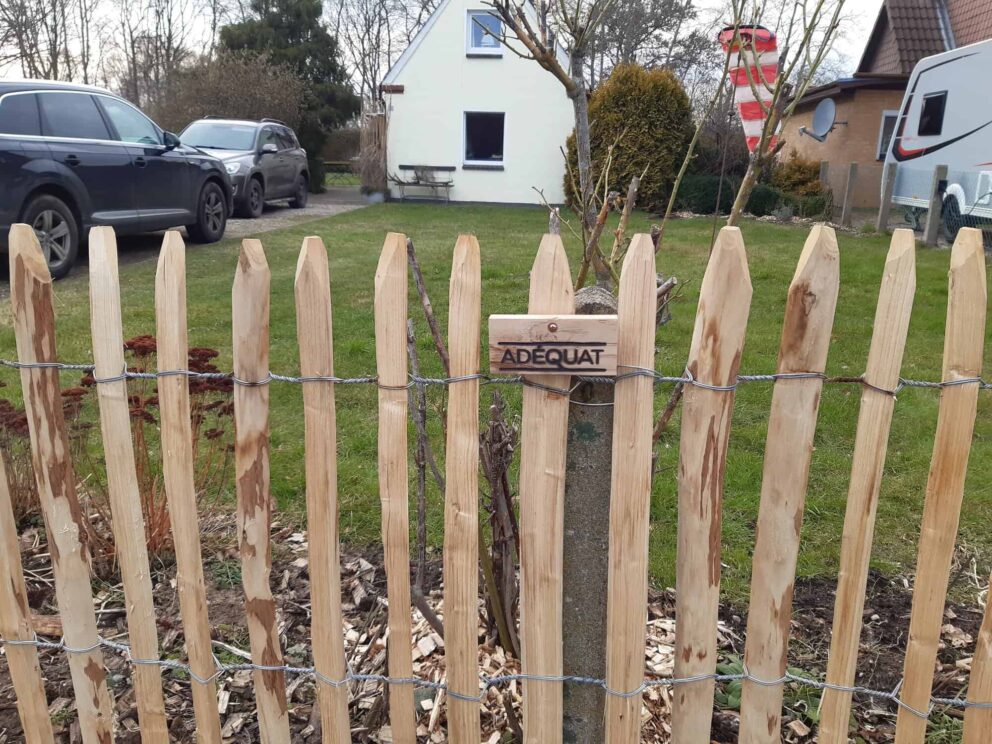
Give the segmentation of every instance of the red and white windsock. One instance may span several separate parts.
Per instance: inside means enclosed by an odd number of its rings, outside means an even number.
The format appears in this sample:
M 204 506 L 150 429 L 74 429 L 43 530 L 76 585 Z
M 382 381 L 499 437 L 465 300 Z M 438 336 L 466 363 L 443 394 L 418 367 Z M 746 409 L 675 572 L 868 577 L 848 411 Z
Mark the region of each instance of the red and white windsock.
M 772 99 L 772 93 L 778 73 L 778 61 L 777 42 L 775 34 L 762 26 L 740 26 L 736 35 L 734 27 L 726 27 L 718 36 L 725 53 L 731 53 L 729 72 L 735 95 L 735 101 L 743 126 L 749 151 L 754 152 L 758 145 Z M 773 149 L 778 139 L 774 132 L 769 138 L 767 149 Z

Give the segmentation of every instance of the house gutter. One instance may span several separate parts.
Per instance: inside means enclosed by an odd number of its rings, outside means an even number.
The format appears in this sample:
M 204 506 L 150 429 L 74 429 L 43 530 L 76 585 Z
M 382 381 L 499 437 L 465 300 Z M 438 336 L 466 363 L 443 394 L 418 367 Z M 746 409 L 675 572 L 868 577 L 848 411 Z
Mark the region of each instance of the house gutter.
M 934 0 L 935 9 L 938 20 L 938 24 L 946 51 L 951 51 L 957 47 L 946 3 L 946 0 Z

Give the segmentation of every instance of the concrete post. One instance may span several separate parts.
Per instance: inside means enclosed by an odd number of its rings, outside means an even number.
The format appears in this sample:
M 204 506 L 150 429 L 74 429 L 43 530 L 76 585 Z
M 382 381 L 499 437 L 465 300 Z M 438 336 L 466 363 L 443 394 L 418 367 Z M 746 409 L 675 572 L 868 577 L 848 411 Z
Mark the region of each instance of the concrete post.
M 888 224 L 891 208 L 893 191 L 898 169 L 897 163 L 892 162 L 886 165 L 883 172 L 882 181 L 882 190 L 881 201 L 878 216 L 876 222 L 876 231 L 880 233 L 887 232 Z
M 614 385 L 605 383 L 583 383 L 572 394 L 569 417 L 564 508 L 563 674 L 604 679 L 606 672 L 606 637 L 609 524 L 611 477 Z M 563 739 L 566 744 L 601 744 L 605 739 L 604 727 L 605 693 L 600 687 L 565 683 L 563 694 Z M 617 302 L 612 293 L 600 286 L 582 288 L 576 295 L 576 314 L 617 314 Z
M 852 223 L 852 213 L 854 196 L 854 192 L 857 180 L 857 163 L 851 162 L 849 166 L 841 217 L 841 226 L 850 227 Z
M 948 165 L 937 165 L 934 170 L 931 188 L 927 217 L 924 230 L 924 241 L 927 246 L 935 246 L 937 243 L 939 228 L 941 222 L 942 202 L 943 192 L 941 188 L 941 183 L 947 180 Z

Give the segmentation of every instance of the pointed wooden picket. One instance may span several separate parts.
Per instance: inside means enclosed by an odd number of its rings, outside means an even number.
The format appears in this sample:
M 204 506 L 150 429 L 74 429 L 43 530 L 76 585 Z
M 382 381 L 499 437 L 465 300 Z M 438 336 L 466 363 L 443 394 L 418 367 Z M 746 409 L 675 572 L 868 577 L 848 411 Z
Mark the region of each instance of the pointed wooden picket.
M 307 519 L 312 618 L 311 637 L 317 685 L 323 740 L 329 744 L 349 744 L 351 737 L 348 716 L 348 685 L 331 685 L 327 680 L 343 681 L 347 672 L 342 625 L 338 518 L 335 385 L 324 380 L 303 383 Z M 331 293 L 327 252 L 319 237 L 304 238 L 296 270 L 295 291 L 301 375 L 305 377 L 332 377 L 334 373 Z
M 555 391 L 569 388 L 569 375 L 549 375 L 537 378 L 542 387 L 525 386 L 523 392 L 520 474 L 521 603 L 520 608 L 522 670 L 527 675 L 560 676 L 563 670 L 562 641 L 562 596 L 564 493 L 569 396 Z M 570 314 L 574 312 L 574 296 L 567 258 L 559 235 L 544 235 L 531 272 L 528 312 L 532 314 Z M 556 681 L 528 680 L 523 685 L 524 744 L 561 744 L 563 732 L 562 684 Z
M 914 744 L 924 741 L 942 620 L 976 416 L 979 387 L 976 382 L 944 387 L 941 391 L 937 427 L 923 513 L 903 681 L 896 732 L 896 744 Z M 985 257 L 981 230 L 963 227 L 959 232 L 951 251 L 942 379 L 946 381 L 967 380 L 978 377 L 982 369 L 987 302 Z
M 216 667 L 212 651 L 194 479 L 194 464 L 188 378 L 183 375 L 161 375 L 157 379 L 159 400 L 163 478 L 171 522 L 177 565 L 176 580 L 186 651 L 192 674 L 196 676 L 191 685 L 198 744 L 221 744 L 221 731 L 214 678 Z M 169 231 L 164 236 L 156 273 L 155 298 L 157 361 L 159 371 L 186 370 L 189 366 L 187 328 L 185 247 L 178 231 Z
M 0 633 L 5 641 L 17 641 L 30 642 L 35 638 L 19 550 L 19 544 L 4 457 L 0 455 Z M 17 701 L 17 707 L 22 726 L 25 744 L 54 744 L 54 736 L 46 700 L 45 686 L 40 667 L 37 648 L 30 645 L 14 645 L 7 643 L 3 648 Z
M 137 659 L 160 659 L 144 522 L 130 426 L 130 409 L 127 384 L 124 378 L 97 384 L 104 455 L 115 545 L 124 587 L 126 614 L 132 654 Z M 108 380 L 120 376 L 125 366 L 116 239 L 110 227 L 96 227 L 89 232 L 89 250 L 91 326 L 96 379 Z M 166 744 L 169 739 L 166 719 L 160 667 L 154 664 L 140 664 L 133 668 L 135 695 L 142 742 Z
M 409 548 L 409 513 L 407 433 L 408 392 L 406 344 L 408 285 L 405 235 L 390 232 L 385 239 L 375 276 L 375 297 L 374 302 L 376 359 L 379 389 L 378 444 L 379 485 L 382 508 L 382 531 L 389 611 L 388 670 L 392 679 L 408 679 L 412 677 L 412 617 Z M 414 704 L 414 687 L 410 684 L 394 683 L 389 686 L 390 720 L 394 744 L 416 744 L 416 722 Z
M 864 377 L 866 384 L 862 390 L 841 548 L 840 566 L 833 618 L 831 645 L 827 669 L 827 682 L 841 687 L 854 684 L 875 519 L 895 399 L 890 393 L 898 384 L 915 291 L 915 238 L 911 230 L 901 229 L 893 233 L 883 272 Z M 819 735 L 822 744 L 847 744 L 852 693 L 828 688 L 822 696 Z
M 968 684 L 967 701 L 976 705 L 965 710 L 964 719 L 963 744 L 986 744 L 992 729 L 992 604 L 987 602 L 982 624 L 979 631 Z
M 679 459 L 675 678 L 695 678 L 672 688 L 672 739 L 680 744 L 709 744 L 715 681 L 723 487 L 737 378 L 752 295 L 744 244 L 738 229 L 721 230 L 703 279 L 688 362 Z M 839 280 L 837 242 L 830 228 L 817 226 L 810 234 L 790 286 L 769 419 L 744 658 L 751 679 L 743 681 L 740 742 L 780 742 L 783 692 L 796 567 L 810 460 Z M 83 744 L 112 744 L 114 712 L 93 609 L 88 548 L 61 404 L 51 279 L 32 228 L 20 224 L 11 231 L 11 296 L 21 378 L 40 503 L 48 534 L 56 593 Z M 654 246 L 647 235 L 632 240 L 620 279 L 610 524 L 607 655 L 606 744 L 640 744 L 650 508 L 656 282 Z M 896 744 L 919 744 L 925 738 L 939 637 L 977 407 L 985 324 L 985 261 L 979 232 L 963 228 L 952 250 L 942 379 L 963 384 L 943 386 L 924 509 Z M 462 235 L 455 246 L 448 310 L 450 360 L 445 459 L 444 605 L 447 738 L 454 744 L 477 744 L 480 734 L 478 512 L 481 268 L 478 241 Z M 289 714 L 276 608 L 270 587 L 272 503 L 269 480 L 269 268 L 258 240 L 242 245 L 233 291 L 234 402 L 239 541 L 252 663 L 259 732 L 263 744 L 290 744 Z M 297 265 L 295 293 L 303 404 L 314 679 L 323 742 L 351 742 L 341 601 L 332 315 L 327 250 L 314 237 L 305 239 Z M 562 744 L 562 549 L 569 376 L 531 378 L 523 391 L 519 501 L 521 574 L 520 622 L 524 744 Z M 915 289 L 914 238 L 910 231 L 895 231 L 885 265 L 864 379 L 842 545 L 831 648 L 817 741 L 846 744 L 856 666 L 870 554 L 887 444 Z M 197 514 L 189 391 L 184 243 L 177 232 L 168 232 L 159 258 L 155 298 L 159 372 L 158 382 L 163 473 L 176 550 L 176 580 L 199 743 L 220 744 L 221 732 Z M 426 729 L 417 727 L 409 555 L 406 237 L 388 234 L 375 276 L 375 332 L 378 393 L 378 465 L 388 602 L 389 727 L 394 744 L 416 744 Z M 91 233 L 90 280 L 94 361 L 116 548 L 124 581 L 129 642 L 135 659 L 156 659 L 159 652 L 129 423 L 116 247 L 112 231 L 104 227 Z M 0 633 L 5 641 L 33 638 L 6 476 L 0 459 Z M 50 744 L 54 739 L 36 647 L 13 643 L 4 647 L 27 743 Z M 529 313 L 565 316 L 574 311 L 573 287 L 561 238 L 544 236 L 531 273 Z M 986 742 L 992 718 L 992 615 L 988 612 L 979 631 L 967 693 L 964 744 Z M 141 741 L 167 741 L 159 666 L 135 663 L 132 670 Z
M 270 274 L 261 243 L 247 238 L 242 244 L 232 292 L 232 324 L 234 373 L 237 380 L 234 389 L 236 491 L 237 495 L 239 547 L 252 661 L 261 667 L 281 667 L 283 663 L 274 600 L 270 588 L 272 498 L 270 493 L 268 425 L 269 389 L 266 383 L 269 372 L 269 294 Z M 256 669 L 253 673 L 262 744 L 288 744 L 290 737 L 284 672 L 272 669 Z
M 720 231 L 703 278 L 687 366 L 688 373 L 702 385 L 728 389 L 715 390 L 699 385 L 688 385 L 684 396 L 679 460 L 675 677 L 684 679 L 704 675 L 702 680 L 680 684 L 674 688 L 673 737 L 680 744 L 709 744 L 715 682 L 704 676 L 715 674 L 721 562 L 721 516 L 726 457 L 735 394 L 732 387 L 736 384 L 752 293 L 744 244 L 738 228 L 726 227 Z
M 465 379 L 451 384 L 449 392 L 445 482 L 444 587 L 445 656 L 449 691 L 464 696 L 479 696 L 479 633 L 478 592 L 479 518 L 478 512 L 479 428 L 479 379 Z M 479 246 L 475 236 L 461 235 L 456 243 L 450 281 L 448 350 L 450 355 L 450 374 L 455 378 L 479 374 L 481 330 L 481 268 Z M 477 744 L 481 737 L 480 702 L 448 696 L 448 733 L 451 744 Z
M 51 367 L 24 367 L 21 371 L 21 380 L 33 456 L 35 476 L 41 509 L 47 531 L 57 599 L 67 646 L 78 651 L 67 654 L 83 744 L 108 744 L 113 741 L 113 704 L 107 683 L 107 675 L 100 649 L 91 586 L 91 561 L 83 515 L 76 492 L 77 482 L 70 456 L 70 447 L 63 413 L 59 372 Z M 55 322 L 51 276 L 34 230 L 28 225 L 16 224 L 10 230 L 10 282 L 18 360 L 26 365 L 56 363 Z
M 647 373 L 654 369 L 654 357 L 656 288 L 655 251 L 650 235 L 637 234 L 631 242 L 621 272 L 618 308 L 618 377 L 615 390 L 611 481 L 608 602 L 607 609 L 607 685 L 611 690 L 629 693 L 637 690 L 643 680 L 648 576 L 648 542 L 650 510 L 654 379 Z M 608 695 L 606 699 L 606 744 L 637 744 L 640 740 L 642 696 L 636 695 L 627 697 Z
M 769 418 L 753 565 L 744 661 L 750 674 L 765 681 L 779 680 L 785 672 L 791 623 L 792 599 L 804 506 L 823 379 L 813 378 L 783 378 L 775 381 Z M 824 374 L 839 288 L 839 254 L 833 228 L 815 225 L 806 242 L 789 289 L 776 373 L 780 374 Z M 739 741 L 750 744 L 780 741 L 784 685 L 764 685 L 746 679 L 743 686 Z

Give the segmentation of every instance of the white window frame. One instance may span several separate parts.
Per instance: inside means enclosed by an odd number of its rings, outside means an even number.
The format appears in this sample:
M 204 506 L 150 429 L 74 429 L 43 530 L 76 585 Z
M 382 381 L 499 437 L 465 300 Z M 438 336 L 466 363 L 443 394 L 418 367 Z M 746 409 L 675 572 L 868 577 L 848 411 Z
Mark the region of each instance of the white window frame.
M 876 146 L 876 161 L 879 162 L 885 161 L 889 148 L 887 147 L 885 152 L 881 151 L 882 139 L 884 134 L 885 122 L 887 118 L 891 116 L 896 119 L 892 134 L 890 138 L 889 145 L 894 137 L 899 123 L 900 110 L 895 110 L 883 110 L 879 126 L 878 136 Z M 882 153 L 880 158 L 879 153 Z
M 462 153 L 462 160 L 463 166 L 468 166 L 483 169 L 490 166 L 494 171 L 505 167 L 506 160 L 506 120 L 507 116 L 505 111 L 489 111 L 467 110 L 462 112 L 463 128 Z M 469 114 L 502 114 L 504 128 L 503 137 L 503 156 L 499 161 L 493 160 L 471 160 L 466 158 L 467 148 L 467 118 Z
M 503 27 L 503 21 L 496 16 L 491 11 L 484 9 L 469 9 L 466 14 L 466 55 L 476 57 L 503 57 L 503 51 L 502 43 L 497 38 L 495 47 L 477 47 L 472 45 L 473 33 L 473 29 L 475 26 L 474 17 L 481 15 L 485 15 L 496 18 L 499 22 L 501 27 Z

